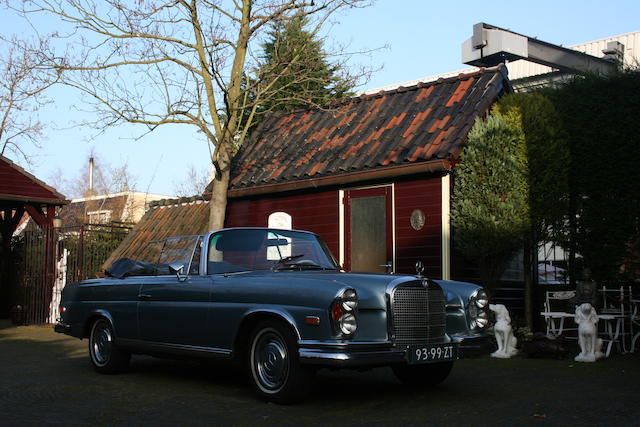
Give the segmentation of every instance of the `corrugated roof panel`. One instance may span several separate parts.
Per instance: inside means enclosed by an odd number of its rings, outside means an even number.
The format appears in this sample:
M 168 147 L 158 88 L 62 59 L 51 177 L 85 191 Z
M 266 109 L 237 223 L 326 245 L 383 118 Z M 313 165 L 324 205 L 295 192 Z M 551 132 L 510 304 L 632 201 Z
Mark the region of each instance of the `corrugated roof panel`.
M 106 268 L 116 260 L 123 257 L 142 259 L 148 256 L 148 243 L 174 236 L 201 234 L 206 233 L 209 215 L 209 204 L 205 202 L 191 202 L 193 203 L 178 204 L 153 208 L 146 212 L 139 222 L 102 266 Z

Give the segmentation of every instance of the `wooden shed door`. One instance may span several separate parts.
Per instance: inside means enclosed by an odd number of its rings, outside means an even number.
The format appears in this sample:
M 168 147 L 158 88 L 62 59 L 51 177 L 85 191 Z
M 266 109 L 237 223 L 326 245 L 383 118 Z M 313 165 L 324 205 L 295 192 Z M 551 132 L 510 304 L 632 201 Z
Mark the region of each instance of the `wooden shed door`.
M 389 272 L 393 270 L 393 244 L 392 221 L 392 192 L 390 186 L 345 191 L 345 217 L 344 221 L 345 227 L 345 269 L 353 271 L 384 272 Z

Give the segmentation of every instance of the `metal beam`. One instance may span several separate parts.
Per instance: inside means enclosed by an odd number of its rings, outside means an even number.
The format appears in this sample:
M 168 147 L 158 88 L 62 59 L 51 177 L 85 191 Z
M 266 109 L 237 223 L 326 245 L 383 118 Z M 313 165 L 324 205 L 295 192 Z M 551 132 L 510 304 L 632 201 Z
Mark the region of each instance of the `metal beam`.
M 522 59 L 557 69 L 564 72 L 583 74 L 590 73 L 608 74 L 618 70 L 619 62 L 614 59 L 620 55 L 609 55 L 605 58 L 600 58 L 578 51 L 549 43 L 504 29 L 484 23 L 474 25 L 472 37 L 464 42 L 462 46 L 462 60 L 465 64 L 482 67 L 494 66 L 507 61 Z M 618 44 L 616 51 L 621 53 L 622 50 Z

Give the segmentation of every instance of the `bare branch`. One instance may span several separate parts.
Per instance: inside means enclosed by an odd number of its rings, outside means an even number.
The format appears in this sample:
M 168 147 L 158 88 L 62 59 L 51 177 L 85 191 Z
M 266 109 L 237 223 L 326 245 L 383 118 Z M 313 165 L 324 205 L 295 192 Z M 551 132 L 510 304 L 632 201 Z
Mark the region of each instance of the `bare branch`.
M 42 135 L 43 127 L 37 118 L 37 112 L 39 108 L 50 102 L 45 96 L 45 91 L 58 81 L 60 77 L 59 73 L 41 67 L 38 56 L 34 53 L 38 49 L 46 49 L 46 43 L 40 41 L 34 42 L 29 42 L 15 38 L 10 39 L 0 38 L 0 155 L 4 155 L 11 151 L 20 160 L 25 160 L 28 164 L 30 160 L 21 145 L 28 143 L 38 148 L 40 144 L 39 140 Z
M 278 67 L 272 75 L 254 73 L 262 63 L 254 54 L 260 47 L 269 24 L 290 21 L 297 16 L 313 16 L 315 25 L 311 33 L 316 34 L 331 15 L 340 9 L 367 4 L 368 0 L 156 0 L 128 2 L 120 0 L 4 0 L 10 9 L 29 20 L 39 15 L 58 17 L 57 32 L 47 36 L 57 49 L 42 49 L 37 56 L 39 63 L 51 72 L 61 74 L 62 83 L 81 92 L 85 101 L 79 107 L 95 113 L 95 119 L 90 119 L 90 124 L 99 130 L 124 122 L 142 124 L 148 133 L 165 124 L 182 124 L 194 126 L 206 136 L 211 157 L 217 171 L 211 226 L 219 227 L 223 218 L 232 157 L 243 143 L 257 117 L 270 109 L 260 107 L 265 100 L 283 100 L 287 97 L 311 105 L 320 104 L 304 92 L 294 95 L 284 95 L 284 90 L 299 81 L 324 83 L 292 71 L 304 66 L 302 55 L 297 54 Z M 251 98 L 246 94 L 249 89 L 255 95 Z M 284 76 L 292 80 L 282 84 Z

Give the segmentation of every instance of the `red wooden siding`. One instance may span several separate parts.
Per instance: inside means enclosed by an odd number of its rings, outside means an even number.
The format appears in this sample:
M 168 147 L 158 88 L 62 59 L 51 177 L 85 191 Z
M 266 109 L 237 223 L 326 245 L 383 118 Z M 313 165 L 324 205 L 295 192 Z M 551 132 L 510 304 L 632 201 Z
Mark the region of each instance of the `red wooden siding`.
M 425 266 L 425 275 L 429 277 L 441 278 L 441 178 L 436 177 L 395 183 L 395 197 L 396 273 L 415 273 L 415 261 L 422 260 Z M 262 198 L 239 200 L 230 200 L 227 209 L 226 227 L 247 226 L 266 226 L 271 213 L 281 211 L 291 215 L 294 229 L 308 230 L 320 234 L 336 257 L 339 253 L 339 217 L 338 192 L 334 190 L 301 195 L 267 196 Z M 424 229 L 417 231 L 411 227 L 410 218 L 414 209 L 421 209 L 426 217 Z
M 335 256 L 339 256 L 339 223 L 338 190 L 299 195 L 272 195 L 260 198 L 240 200 L 236 199 L 230 199 L 227 208 L 226 227 L 254 226 L 267 227 L 269 215 L 275 212 L 285 212 L 292 216 L 292 228 L 315 232 L 323 238 Z
M 396 273 L 415 273 L 415 262 L 420 259 L 425 265 L 424 276 L 435 278 L 442 278 L 441 263 L 441 239 L 442 225 L 441 216 L 442 212 L 441 205 L 441 177 L 432 178 L 396 183 L 395 188 L 395 215 L 396 251 Z M 413 229 L 410 222 L 411 214 L 416 209 L 421 209 L 424 213 L 426 218 L 424 227 L 418 231 Z

